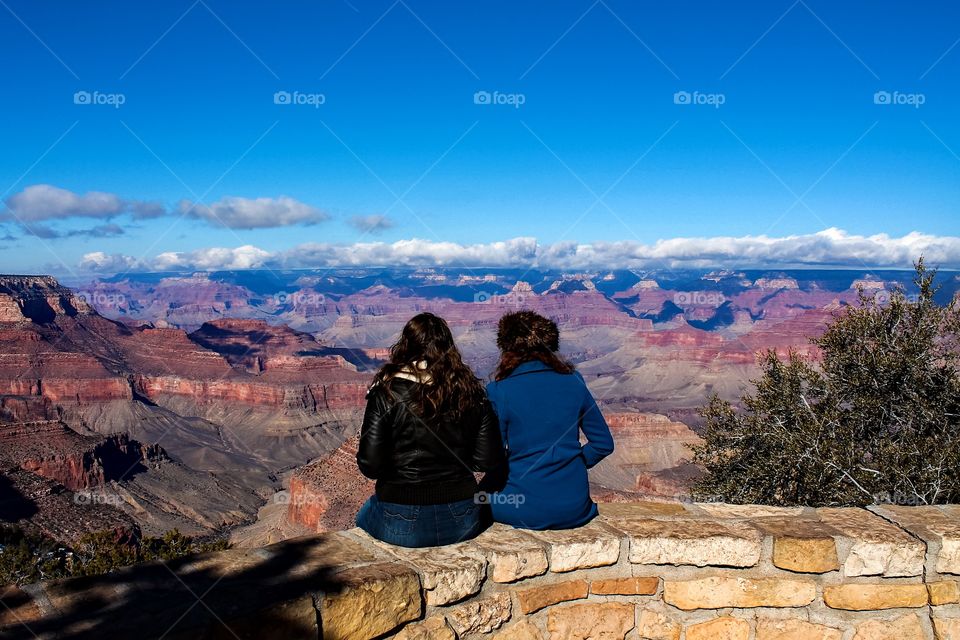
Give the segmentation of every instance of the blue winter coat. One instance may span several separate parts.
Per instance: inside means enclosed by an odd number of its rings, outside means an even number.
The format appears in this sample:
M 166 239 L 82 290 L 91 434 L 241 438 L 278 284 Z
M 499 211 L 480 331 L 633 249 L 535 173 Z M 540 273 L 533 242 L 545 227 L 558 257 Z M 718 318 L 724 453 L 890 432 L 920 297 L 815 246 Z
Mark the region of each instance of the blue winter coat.
M 570 528 L 582 525 L 597 515 L 597 508 L 590 498 L 587 471 L 614 450 L 614 444 L 609 428 L 580 373 L 560 374 L 539 361 L 530 361 L 519 365 L 509 377 L 487 385 L 488 395 L 499 417 L 500 428 L 507 451 L 506 483 L 500 491 L 489 495 L 494 520 L 521 528 L 541 530 Z M 585 435 L 587 442 L 581 446 L 580 432 Z

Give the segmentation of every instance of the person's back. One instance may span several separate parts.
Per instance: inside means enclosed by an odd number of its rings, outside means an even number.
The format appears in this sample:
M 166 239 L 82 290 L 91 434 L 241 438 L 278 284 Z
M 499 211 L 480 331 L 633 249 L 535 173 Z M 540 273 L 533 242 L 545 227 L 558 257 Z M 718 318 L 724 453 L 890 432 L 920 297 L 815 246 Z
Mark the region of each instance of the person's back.
M 489 497 L 495 520 L 518 527 L 532 529 L 560 529 L 583 525 L 597 514 L 597 508 L 590 498 L 587 470 L 613 451 L 613 442 L 609 429 L 582 377 L 555 355 L 559 336 L 554 323 L 532 312 L 519 312 L 502 318 L 497 341 L 504 353 L 495 381 L 487 385 L 488 394 L 498 414 L 502 436 L 507 448 L 506 483 Z M 581 432 L 587 437 L 586 445 L 580 443 Z
M 503 451 L 496 418 L 479 381 L 462 362 L 445 322 L 432 314 L 421 314 L 411 319 L 392 351 L 391 362 L 383 367 L 370 389 L 360 437 L 357 461 L 362 474 L 377 481 L 375 494 L 364 504 L 357 516 L 357 524 L 375 538 L 401 546 L 416 547 L 450 544 L 476 536 L 482 529 L 474 471 L 484 471 L 503 462 Z

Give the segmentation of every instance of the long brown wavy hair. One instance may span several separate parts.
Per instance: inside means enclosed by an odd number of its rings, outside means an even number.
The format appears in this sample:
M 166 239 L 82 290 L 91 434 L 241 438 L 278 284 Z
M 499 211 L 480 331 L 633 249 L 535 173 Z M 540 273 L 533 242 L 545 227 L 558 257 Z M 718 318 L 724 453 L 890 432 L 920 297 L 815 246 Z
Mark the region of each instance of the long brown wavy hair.
M 501 380 L 507 377 L 522 363 L 534 360 L 540 361 L 559 373 L 568 374 L 574 372 L 574 365 L 560 357 L 557 353 L 559 346 L 559 330 L 555 322 L 532 311 L 519 311 L 506 314 L 500 318 L 498 325 L 497 344 L 501 352 L 500 360 L 494 375 L 495 380 Z
M 414 398 L 421 415 L 427 417 L 449 412 L 458 415 L 465 413 L 481 401 L 485 393 L 482 382 L 463 361 L 447 323 L 439 316 L 425 312 L 415 316 L 406 323 L 397 342 L 390 348 L 390 360 L 383 365 L 375 378 L 375 384 L 381 381 L 389 390 L 391 382 L 400 371 L 405 370 L 429 379 L 429 383 L 417 384 Z M 418 362 L 426 362 L 426 369 L 418 369 Z

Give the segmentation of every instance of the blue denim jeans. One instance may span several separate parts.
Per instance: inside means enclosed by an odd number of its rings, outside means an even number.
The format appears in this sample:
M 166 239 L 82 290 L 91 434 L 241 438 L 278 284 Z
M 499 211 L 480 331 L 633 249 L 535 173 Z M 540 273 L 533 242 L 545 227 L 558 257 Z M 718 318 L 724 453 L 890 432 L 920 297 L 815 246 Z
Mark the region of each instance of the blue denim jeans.
M 429 505 L 410 505 L 382 502 L 374 495 L 365 502 L 356 517 L 356 524 L 373 537 L 385 542 L 406 547 L 425 547 L 451 544 L 475 537 L 484 529 L 481 517 L 481 506 L 472 499 L 443 504 Z

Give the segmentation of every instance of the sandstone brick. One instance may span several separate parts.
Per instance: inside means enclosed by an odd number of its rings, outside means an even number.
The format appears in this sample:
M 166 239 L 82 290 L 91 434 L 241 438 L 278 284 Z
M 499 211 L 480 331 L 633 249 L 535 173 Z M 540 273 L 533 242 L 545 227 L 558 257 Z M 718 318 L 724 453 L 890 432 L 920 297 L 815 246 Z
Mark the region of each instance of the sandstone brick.
M 570 640 L 622 640 L 635 626 L 635 613 L 633 604 L 607 602 L 609 603 L 586 603 L 554 608 L 548 612 L 547 628 L 551 638 Z
M 887 577 L 918 576 L 922 574 L 925 560 L 926 545 L 902 529 L 863 509 L 855 508 L 823 508 L 816 510 L 821 521 L 836 529 L 844 536 L 851 540 L 852 546 L 843 564 L 844 575 L 849 577 L 881 575 Z
M 275 637 L 290 638 L 305 637 L 314 638 L 318 637 L 318 614 L 311 596 L 307 595 L 287 602 L 273 603 L 265 608 L 238 616 L 218 614 L 217 619 L 209 621 L 207 632 L 203 637 L 212 640 L 223 640 L 236 639 L 238 633 L 242 639 Z M 195 630 L 186 634 L 187 637 L 201 635 Z
M 41 611 L 30 595 L 15 585 L 4 586 L 0 586 L 0 627 L 29 623 L 41 617 Z
M 940 573 L 960 574 L 960 510 L 955 505 L 933 506 L 915 506 L 881 505 L 871 509 L 896 523 L 908 531 L 931 545 L 931 550 L 936 552 L 936 571 Z
M 934 636 L 936 640 L 960 640 L 960 618 L 949 618 L 934 616 L 933 620 Z
M 659 585 L 659 578 L 655 577 L 631 577 L 627 578 L 618 578 L 598 580 L 593 580 L 590 585 L 590 592 L 597 595 L 654 595 Z
M 756 640 L 841 640 L 844 632 L 838 629 L 797 619 L 781 619 L 763 618 L 758 620 L 756 628 Z
M 641 610 L 638 616 L 637 628 L 638 634 L 640 640 L 679 640 L 682 628 L 680 624 L 669 616 L 660 612 L 649 610 Z
M 478 592 L 486 576 L 486 560 L 479 555 L 469 553 L 468 543 L 428 548 L 405 548 L 378 542 L 376 544 L 395 557 L 408 563 L 419 575 L 428 605 L 442 605 L 458 601 Z
M 599 503 L 598 508 L 601 516 L 613 518 L 680 516 L 687 514 L 687 510 L 681 502 L 665 502 L 637 501 L 628 503 Z
M 840 565 L 837 554 L 835 541 L 831 538 L 804 538 L 785 536 L 774 539 L 773 556 L 773 562 L 775 566 L 786 570 L 803 573 L 823 573 L 839 569 Z
M 804 507 L 780 507 L 761 505 L 721 503 L 694 503 L 695 508 L 713 517 L 722 518 L 752 519 L 774 517 L 779 517 L 795 519 L 803 514 Z
M 743 620 L 731 617 L 721 617 L 712 620 L 688 626 L 685 635 L 686 640 L 748 640 L 750 632 L 750 624 Z
M 919 619 L 915 614 L 909 614 L 892 621 L 868 620 L 858 625 L 852 640 L 925 640 L 925 635 Z
M 323 636 L 324 640 L 366 640 L 388 632 L 402 624 L 414 620 L 420 616 L 422 602 L 418 577 L 414 570 L 397 563 L 379 563 L 363 567 L 348 569 L 335 574 L 332 579 L 338 584 L 339 592 L 327 593 L 320 598 L 320 608 Z
M 928 601 L 928 594 L 926 586 L 922 584 L 844 584 L 825 586 L 823 596 L 825 604 L 833 609 L 854 610 L 875 610 L 895 608 L 920 607 L 926 606 Z
M 960 603 L 960 592 L 957 581 L 951 580 L 946 580 L 926 584 L 931 605 L 940 605 Z
M 524 619 L 520 621 L 505 627 L 498 633 L 493 636 L 496 640 L 542 640 L 542 634 L 536 626 L 528 620 Z
M 554 572 L 566 572 L 580 569 L 611 565 L 616 563 L 619 558 L 621 542 L 620 536 L 609 531 L 594 520 L 585 526 L 573 529 L 546 531 L 529 531 L 529 535 L 548 544 L 548 549 L 550 570 Z
M 712 576 L 704 578 L 681 581 L 665 580 L 663 596 L 664 601 L 682 610 L 767 607 L 800 607 L 810 604 L 816 596 L 816 584 L 811 580 L 768 578 L 750 578 L 735 576 Z
M 420 622 L 415 622 L 407 625 L 400 630 L 394 637 L 395 640 L 456 640 L 456 636 L 453 630 L 442 616 L 433 616 Z
M 458 636 L 474 633 L 488 633 L 501 627 L 501 625 L 510 619 L 512 606 L 510 594 L 505 591 L 491 596 L 475 599 L 454 607 L 446 612 L 448 620 Z
M 751 524 L 773 538 L 773 562 L 775 566 L 791 571 L 803 573 L 822 573 L 838 569 L 840 565 L 837 555 L 835 536 L 842 535 L 839 531 L 822 522 L 816 517 L 816 513 L 811 511 L 794 517 L 767 517 L 754 519 Z
M 586 580 L 568 580 L 566 581 L 521 589 L 516 591 L 521 610 L 525 614 L 532 613 L 544 608 L 561 602 L 579 599 L 587 597 L 588 587 Z
M 273 557 L 282 558 L 293 554 L 288 549 L 295 549 L 298 560 L 295 566 L 291 566 L 289 570 L 291 577 L 311 576 L 331 567 L 343 567 L 355 564 L 380 561 L 390 558 L 373 546 L 360 543 L 346 532 L 334 532 L 289 539 L 266 547 L 254 554 L 258 563 L 263 563 L 265 553 L 268 559 Z
M 629 562 L 640 564 L 665 564 L 706 566 L 710 565 L 744 567 L 754 566 L 758 562 L 761 552 L 762 536 L 758 530 L 748 525 L 735 521 L 682 519 L 672 520 L 640 519 L 610 519 L 611 525 L 625 533 L 629 540 Z
M 488 563 L 490 579 L 495 582 L 506 583 L 543 574 L 548 570 L 548 560 L 545 544 L 526 534 L 501 524 L 495 524 L 468 544 L 467 549 L 471 551 L 475 549 L 484 555 Z

